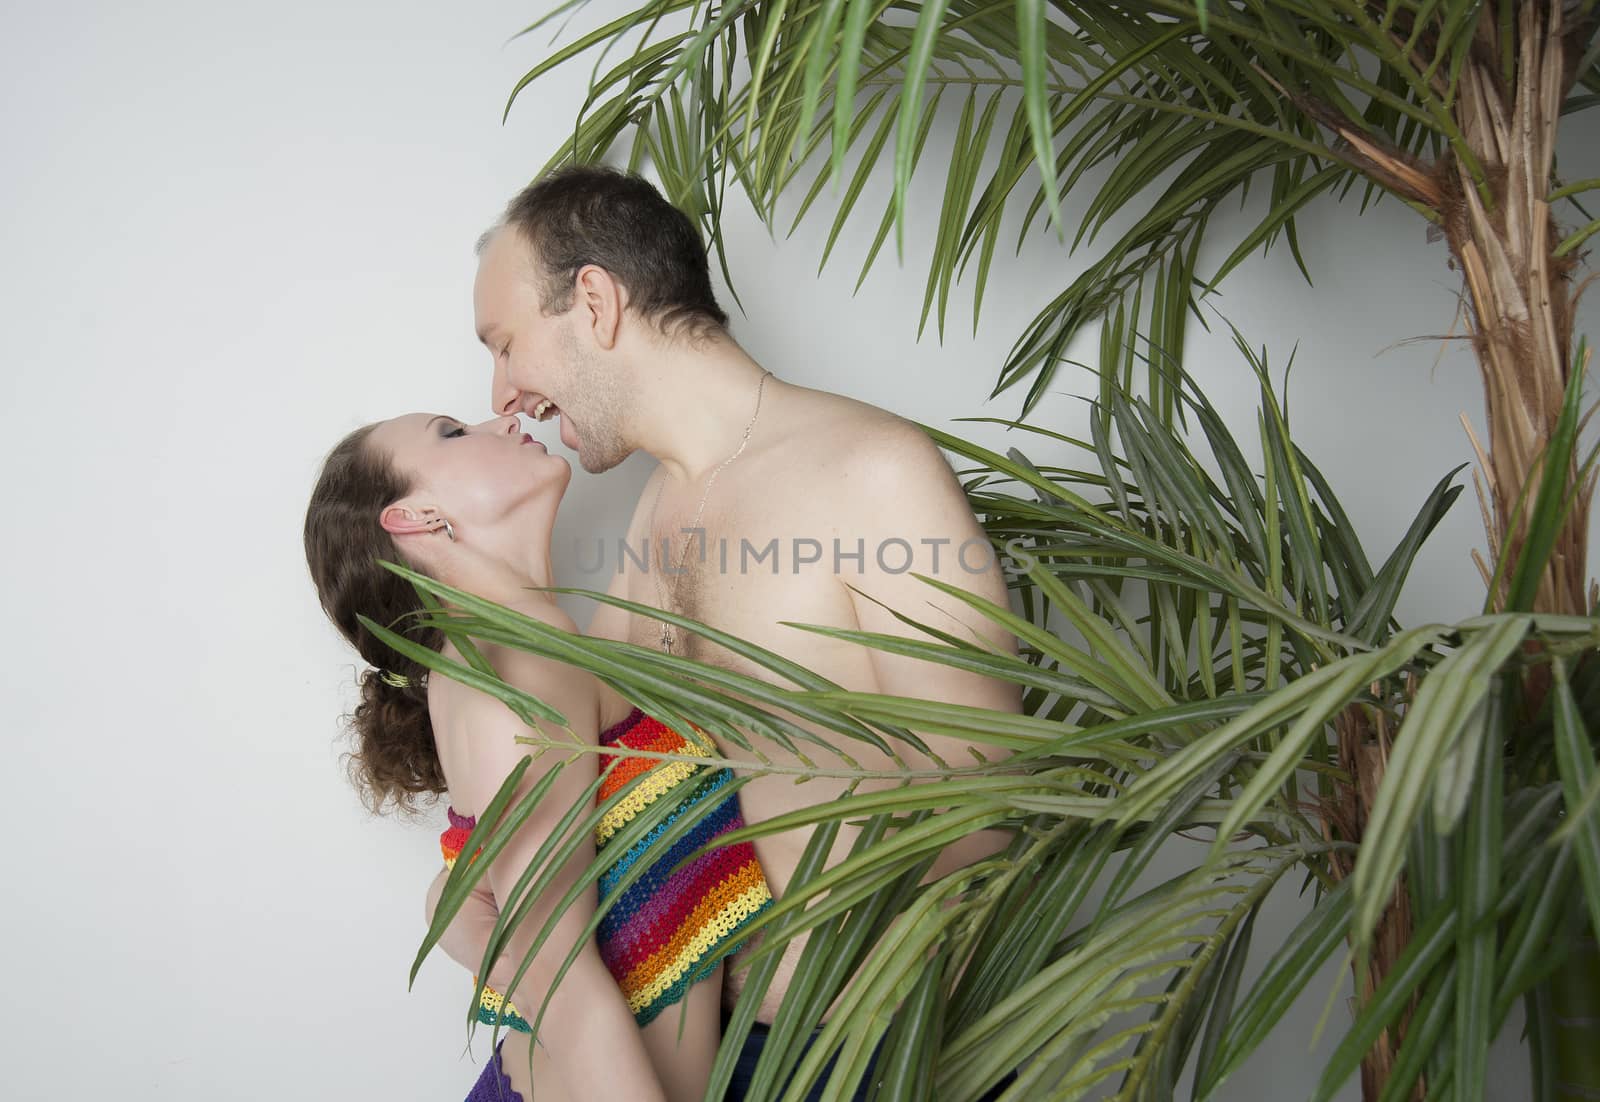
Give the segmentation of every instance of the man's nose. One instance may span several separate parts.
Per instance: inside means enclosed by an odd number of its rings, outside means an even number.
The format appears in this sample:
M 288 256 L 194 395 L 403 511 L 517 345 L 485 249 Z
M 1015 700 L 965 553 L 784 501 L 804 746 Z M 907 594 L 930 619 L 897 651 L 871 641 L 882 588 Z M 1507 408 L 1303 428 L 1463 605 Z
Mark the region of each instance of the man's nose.
M 507 379 L 507 372 L 497 356 L 491 387 L 491 408 L 501 416 L 514 416 L 520 410 L 523 394 Z

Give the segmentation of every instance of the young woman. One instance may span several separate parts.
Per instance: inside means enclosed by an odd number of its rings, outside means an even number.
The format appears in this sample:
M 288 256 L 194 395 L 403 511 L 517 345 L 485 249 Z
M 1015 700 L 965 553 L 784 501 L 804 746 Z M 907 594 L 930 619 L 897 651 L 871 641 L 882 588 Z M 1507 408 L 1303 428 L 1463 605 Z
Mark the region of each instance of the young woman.
M 571 468 L 506 417 L 470 427 L 449 417 L 411 414 L 355 431 L 330 453 L 314 492 L 304 526 L 307 557 L 323 609 L 368 663 L 354 726 L 353 775 L 371 806 L 408 805 L 420 795 L 449 792 L 451 828 L 441 841 L 448 861 L 458 853 L 475 818 L 528 751 L 514 740 L 527 728 L 497 700 L 445 677 L 426 677 L 426 669 L 380 642 L 358 622 L 358 614 L 404 632 L 407 614 L 422 608 L 413 587 L 376 563 L 387 558 L 571 632 L 577 628 L 549 597 L 531 588 L 551 585 L 550 532 Z M 486 1067 L 470 1099 L 529 1098 L 536 1081 L 539 1101 L 593 1098 L 696 1100 L 703 1096 L 719 1041 L 720 967 L 706 968 L 705 957 L 734 941 L 771 899 L 752 847 L 747 843 L 717 848 L 669 878 L 666 873 L 687 850 L 661 861 L 620 897 L 555 991 L 535 1044 L 526 1032 L 512 1032 Z M 711 744 L 696 732 L 687 739 L 650 718 L 586 673 L 521 651 L 484 644 L 480 649 L 502 677 L 560 710 L 576 736 L 589 742 L 706 755 Z M 597 777 L 602 755 L 576 755 L 513 842 L 490 866 L 473 903 L 457 918 L 441 945 L 470 969 L 477 966 L 497 909 L 559 819 Z M 595 832 L 599 851 L 649 798 L 714 804 L 692 836 L 692 848 L 743 823 L 734 797 L 723 792 L 730 771 L 633 757 L 613 769 L 601 798 L 645 770 L 640 799 L 625 798 Z M 513 1001 L 536 1009 L 550 989 L 556 971 L 597 907 L 594 890 L 567 911 L 513 994 Z M 539 928 L 597 851 L 583 847 L 539 899 L 490 977 L 491 986 L 521 961 Z M 660 860 L 648 838 L 618 857 L 600 885 L 606 891 L 623 868 Z M 458 661 L 462 658 L 439 633 L 414 629 L 406 634 Z M 521 782 L 525 792 L 545 774 L 551 755 L 535 760 Z M 501 999 L 490 991 L 479 1020 L 493 1021 Z M 429 891 L 430 915 L 444 874 Z

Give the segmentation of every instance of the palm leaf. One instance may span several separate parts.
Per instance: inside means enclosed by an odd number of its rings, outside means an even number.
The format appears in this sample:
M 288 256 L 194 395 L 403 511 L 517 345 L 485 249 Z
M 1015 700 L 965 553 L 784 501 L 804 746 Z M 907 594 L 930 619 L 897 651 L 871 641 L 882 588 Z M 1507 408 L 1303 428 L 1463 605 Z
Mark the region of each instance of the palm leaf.
M 999 391 L 1032 377 L 1024 410 L 1037 402 L 1075 333 L 1096 318 L 1128 310 L 1126 328 L 1147 328 L 1158 347 L 1177 353 L 1195 279 L 1194 257 L 1211 211 L 1268 172 L 1274 201 L 1199 288 L 1209 290 L 1255 248 L 1294 240 L 1294 216 L 1309 200 L 1359 176 L 1431 215 L 1438 199 L 1412 161 L 1447 148 L 1480 181 L 1484 176 L 1450 109 L 1474 25 L 1471 2 L 1439 3 L 1405 11 L 1406 29 L 1357 5 L 1154 3 L 1141 11 L 1086 1 L 983 6 L 967 0 L 918 5 L 901 0 L 828 0 L 800 5 L 737 2 L 703 10 L 675 0 L 652 0 L 546 57 L 517 84 L 512 100 L 535 79 L 595 48 L 643 31 L 629 58 L 592 82 L 590 101 L 601 106 L 578 128 L 564 155 L 581 160 L 602 157 L 631 127 L 648 135 L 670 115 L 659 106 L 684 81 L 699 90 L 694 107 L 709 123 L 698 149 L 656 141 L 680 154 L 662 172 L 677 193 L 731 171 L 767 218 L 807 154 L 827 162 L 804 206 L 809 209 L 823 178 L 841 179 L 848 150 L 878 111 L 895 134 L 880 243 L 891 226 L 901 246 L 911 177 L 935 102 L 946 88 L 961 84 L 974 119 L 946 185 L 928 287 L 941 304 L 975 250 L 980 250 L 973 309 L 979 309 L 1001 217 L 1014 202 L 1023 210 L 1024 233 L 1041 209 L 1059 233 L 1067 223 L 1060 199 L 1098 165 L 1111 169 L 1078 221 L 1080 242 L 1124 211 L 1141 211 L 1132 228 L 1098 254 L 1081 277 L 1039 315 L 999 373 Z M 835 230 L 862 192 L 870 165 L 887 154 L 887 141 L 876 139 L 839 206 Z M 1011 108 L 993 175 L 977 186 L 1003 99 Z M 1156 375 L 1150 399 L 1165 416 L 1174 408 Z M 1179 175 L 1152 199 L 1148 181 Z M 673 21 L 688 8 L 689 29 Z M 1031 173 L 1038 187 L 1018 188 Z

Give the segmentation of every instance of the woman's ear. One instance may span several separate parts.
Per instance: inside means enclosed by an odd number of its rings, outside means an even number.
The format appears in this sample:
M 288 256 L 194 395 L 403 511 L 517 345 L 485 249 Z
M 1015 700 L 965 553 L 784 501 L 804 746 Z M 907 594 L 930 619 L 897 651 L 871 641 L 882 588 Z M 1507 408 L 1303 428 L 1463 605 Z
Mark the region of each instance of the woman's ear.
M 428 507 L 419 508 L 396 503 L 388 506 L 381 511 L 379 519 L 381 527 L 390 534 L 398 536 L 428 533 L 436 530 L 442 525 L 442 520 L 435 509 Z
M 624 289 L 611 273 L 597 265 L 589 264 L 580 269 L 575 280 L 576 304 L 585 310 L 581 317 L 589 324 L 596 344 L 602 349 L 609 351 L 615 347 L 626 302 Z

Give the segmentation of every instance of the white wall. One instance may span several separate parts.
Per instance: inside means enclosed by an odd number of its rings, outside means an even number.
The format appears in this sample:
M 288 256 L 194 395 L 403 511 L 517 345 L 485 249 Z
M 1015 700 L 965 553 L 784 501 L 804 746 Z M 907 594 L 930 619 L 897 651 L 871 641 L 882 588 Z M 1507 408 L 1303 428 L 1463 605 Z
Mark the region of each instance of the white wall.
M 0 241 L 0 392 L 5 410 L 5 606 L 12 620 L 3 663 L 12 884 L 0 915 L 0 1056 L 8 1098 L 31 1099 L 115 1089 L 125 1099 L 460 1098 L 477 1070 L 459 1058 L 465 975 L 439 959 L 407 995 L 404 972 L 420 934 L 421 891 L 437 866 L 436 823 L 368 819 L 340 772 L 338 715 L 353 702 L 353 658 L 319 614 L 300 553 L 300 519 L 317 462 L 341 432 L 367 420 L 418 407 L 474 415 L 486 410 L 488 361 L 470 333 L 472 241 L 541 162 L 573 117 L 586 67 L 545 80 L 501 127 L 503 97 L 546 39 L 502 43 L 544 6 L 502 1 L 453 8 L 417 0 L 334 7 L 297 0 L 254 8 L 164 2 L 11 7 L 0 49 Z M 1439 474 L 1468 456 L 1456 412 L 1481 413 L 1474 370 L 1462 351 L 1393 342 L 1449 329 L 1458 285 L 1410 212 L 1390 202 L 1358 221 L 1352 209 L 1314 209 L 1301 224 L 1318 283 L 1307 289 L 1281 257 L 1237 272 L 1218 305 L 1278 362 L 1300 341 L 1293 395 L 1299 438 L 1339 486 L 1372 547 L 1385 552 Z M 1009 341 L 1078 261 L 1042 239 L 994 278 L 978 339 L 958 308 L 947 344 L 912 343 L 924 252 L 901 274 L 885 266 L 853 297 L 854 268 L 877 221 L 873 211 L 849 231 L 838 267 L 815 279 L 823 222 L 775 243 L 746 215 L 732 220 L 733 263 L 749 314 L 735 326 L 746 347 L 785 378 L 859 397 L 938 425 L 971 412 L 1014 413 L 1013 398 L 981 406 Z M 1433 539 L 1400 610 L 1408 619 L 1470 615 L 1482 590 L 1461 548 L 1482 539 L 1466 499 Z M 1233 1087 L 1233 1098 L 1303 1097 L 1319 991 Z M 638 458 L 603 481 L 575 480 L 562 533 L 616 532 L 648 466 Z M 1197 339 L 1189 361 L 1249 436 L 1254 399 L 1245 368 L 1221 333 Z M 1572 178 L 1597 175 L 1593 116 L 1567 137 Z M 1039 416 L 1048 425 L 1082 424 L 1067 373 Z M 1264 945 L 1299 912 L 1290 892 L 1256 930 Z M 1592 299 L 1580 326 L 1600 334 Z

